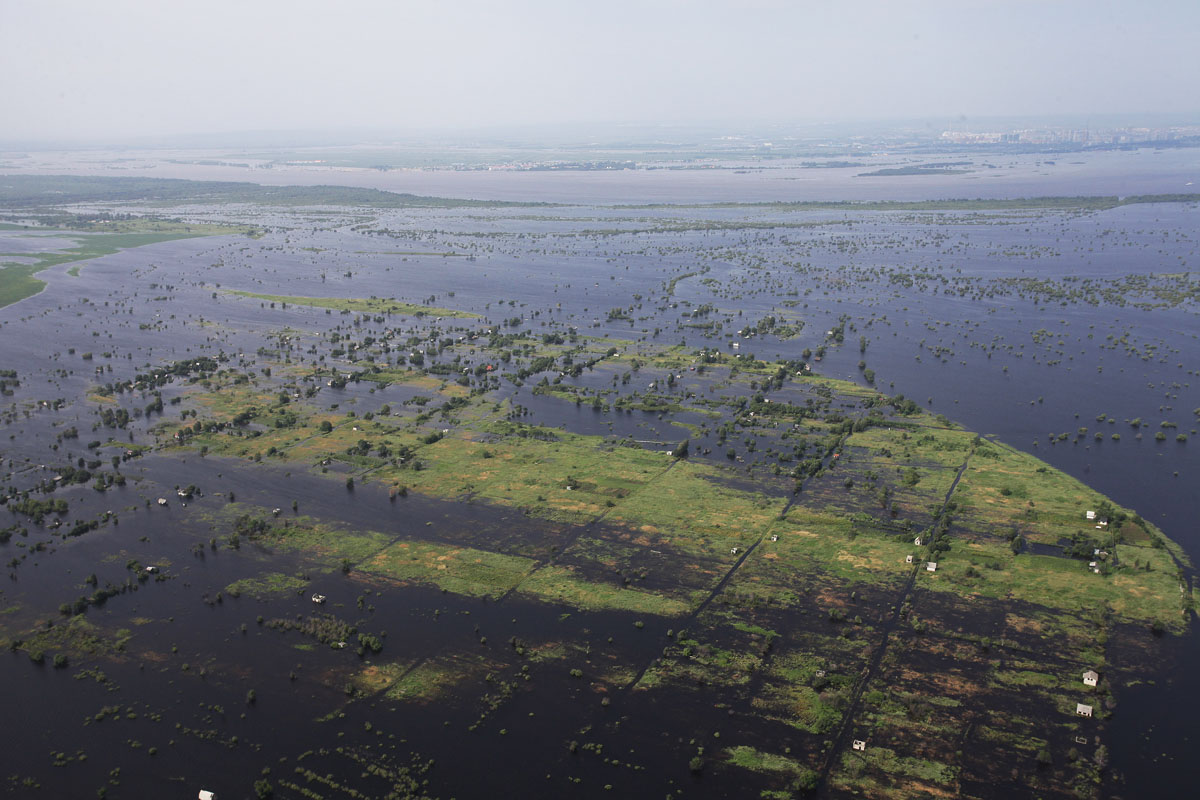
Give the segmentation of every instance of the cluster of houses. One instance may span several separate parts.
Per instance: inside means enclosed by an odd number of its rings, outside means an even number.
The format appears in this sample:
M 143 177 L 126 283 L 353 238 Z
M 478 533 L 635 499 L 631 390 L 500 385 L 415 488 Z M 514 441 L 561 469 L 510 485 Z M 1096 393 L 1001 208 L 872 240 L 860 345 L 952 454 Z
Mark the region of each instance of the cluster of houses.
M 1094 687 L 1098 685 L 1100 675 L 1095 671 L 1090 669 L 1082 673 L 1082 680 L 1085 685 L 1090 687 Z M 1076 703 L 1076 715 L 1090 718 L 1094 716 L 1094 710 L 1092 705 L 1081 703 Z M 856 751 L 866 751 L 867 744 L 865 740 L 857 739 L 852 739 L 852 749 Z M 1076 743 L 1085 743 L 1086 740 L 1076 736 Z M 823 670 L 818 675 L 824 675 Z
M 1101 562 L 1108 558 L 1109 553 L 1096 547 L 1093 552 L 1094 560 L 1090 561 L 1088 566 L 1091 571 L 1096 574 L 1100 574 L 1102 570 Z M 1109 524 L 1108 518 L 1099 517 L 1094 510 L 1088 510 L 1085 515 L 1087 520 L 1095 523 L 1096 530 L 1103 530 L 1107 528 Z
M 1085 685 L 1090 687 L 1094 687 L 1098 685 L 1099 675 L 1096 671 L 1089 669 L 1082 674 L 1082 680 Z M 1085 717 L 1093 717 L 1093 707 L 1087 704 L 1077 703 L 1076 708 L 1077 715 Z
M 937 562 L 929 561 L 925 562 L 925 571 L 932 572 L 936 572 L 938 566 Z M 918 547 L 922 546 L 926 542 L 925 538 L 921 536 L 917 536 L 914 540 L 914 545 Z M 915 560 L 915 556 L 910 554 L 906 556 L 906 564 L 913 564 Z

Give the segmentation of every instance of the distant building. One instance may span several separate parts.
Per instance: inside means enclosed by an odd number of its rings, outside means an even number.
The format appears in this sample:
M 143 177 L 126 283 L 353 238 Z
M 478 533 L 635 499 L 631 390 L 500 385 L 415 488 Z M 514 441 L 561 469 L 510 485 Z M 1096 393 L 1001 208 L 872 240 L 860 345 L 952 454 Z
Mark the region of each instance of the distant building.
M 866 741 L 856 739 L 852 741 L 852 746 L 854 750 L 859 751 L 865 751 L 866 747 Z
M 1093 706 L 1077 703 L 1076 711 L 1077 715 L 1087 717 L 1093 717 Z
M 937 562 L 926 562 L 926 570 L 930 572 L 935 572 L 937 568 Z
M 1082 676 L 1083 683 L 1088 686 L 1097 686 L 1099 677 L 1098 673 L 1092 670 L 1088 670 L 1083 673 Z

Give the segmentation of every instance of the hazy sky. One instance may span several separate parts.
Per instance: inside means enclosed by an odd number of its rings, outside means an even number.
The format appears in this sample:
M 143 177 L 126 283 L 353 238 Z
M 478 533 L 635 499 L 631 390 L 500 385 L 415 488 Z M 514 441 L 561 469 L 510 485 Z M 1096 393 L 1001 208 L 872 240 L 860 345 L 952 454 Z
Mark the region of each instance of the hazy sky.
M 201 0 L 0 0 L 0 139 L 71 139 L 190 132 L 302 129 L 386 128 L 400 135 L 432 128 L 568 122 L 664 122 L 829 121 L 922 117 L 1200 111 L 1200 0 L 822 0 L 818 2 L 682 0 Z

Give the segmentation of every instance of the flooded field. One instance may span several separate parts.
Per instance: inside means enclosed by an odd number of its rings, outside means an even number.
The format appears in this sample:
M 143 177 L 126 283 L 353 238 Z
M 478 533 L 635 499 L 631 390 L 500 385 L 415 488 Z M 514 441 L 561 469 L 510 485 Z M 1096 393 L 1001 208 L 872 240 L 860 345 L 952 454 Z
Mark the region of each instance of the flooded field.
M 14 797 L 110 796 L 440 797 L 1123 797 L 1196 780 L 1193 595 L 1200 438 L 1199 205 L 1175 197 L 847 208 L 777 205 L 684 206 L 229 203 L 199 197 L 164 204 L 100 201 L 4 210 L 0 259 L 46 287 L 0 308 L 0 388 L 2 399 L 0 661 L 12 718 L 38 724 L 4 726 L 3 792 Z

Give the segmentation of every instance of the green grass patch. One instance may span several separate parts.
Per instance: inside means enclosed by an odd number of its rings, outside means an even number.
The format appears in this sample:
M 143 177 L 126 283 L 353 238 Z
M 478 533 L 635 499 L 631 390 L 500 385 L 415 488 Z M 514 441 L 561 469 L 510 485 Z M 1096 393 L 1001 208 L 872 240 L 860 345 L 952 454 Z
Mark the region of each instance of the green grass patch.
M 843 755 L 841 766 L 844 770 L 853 771 L 853 764 L 857 761 L 863 762 L 870 767 L 893 776 L 901 776 L 943 785 L 952 785 L 956 779 L 958 772 L 957 767 L 930 760 L 902 756 L 888 748 L 868 745 L 864 752 L 849 751 Z
M 241 579 L 226 586 L 225 593 L 237 597 L 244 594 L 257 599 L 265 599 L 275 596 L 294 594 L 306 587 L 309 582 L 303 579 L 275 572 L 269 572 L 257 577 Z
M 260 300 L 266 302 L 324 308 L 340 311 L 361 312 L 375 314 L 401 314 L 420 317 L 429 316 L 470 319 L 479 318 L 479 314 L 459 310 L 407 303 L 388 298 L 328 298 L 263 294 L 233 290 L 225 290 L 228 294 Z
M 567 568 L 550 566 L 536 571 L 519 585 L 518 592 L 549 602 L 561 603 L 585 610 L 611 610 L 635 612 L 670 617 L 682 616 L 692 611 L 692 605 L 676 599 L 637 589 L 589 581 L 581 578 Z
M 985 547 L 977 544 L 968 548 L 960 544 L 958 549 L 939 555 L 937 573 L 922 572 L 919 579 L 924 587 L 936 591 L 946 591 L 968 596 L 975 594 L 1000 600 L 1013 599 L 1035 603 L 1049 608 L 1083 612 L 1109 607 L 1118 615 L 1134 622 L 1148 623 L 1158 620 L 1170 627 L 1182 628 L 1184 622 L 1181 607 L 1181 594 L 1174 566 L 1166 552 L 1156 548 L 1130 548 L 1120 560 L 1131 565 L 1135 558 L 1151 564 L 1150 572 L 1130 566 L 1119 568 L 1111 575 L 1095 574 L 1088 569 L 1086 561 L 1030 554 L 1010 555 L 1003 546 Z M 973 574 L 968 574 L 972 558 L 978 553 L 989 555 L 1001 569 L 973 568 Z
M 472 596 L 499 597 L 516 586 L 533 570 L 535 562 L 530 559 L 470 548 L 419 541 L 398 541 L 359 564 L 359 570 L 401 581 L 410 581 L 434 585 L 457 594 Z
M 386 695 L 389 699 L 427 702 L 443 698 L 457 686 L 472 677 L 481 676 L 493 666 L 481 658 L 457 653 L 449 653 L 421 663 L 407 672 L 388 688 Z
M 725 753 L 729 763 L 757 772 L 783 774 L 797 776 L 805 773 L 809 768 L 794 759 L 782 755 L 767 753 L 745 745 L 740 745 L 726 749 Z

